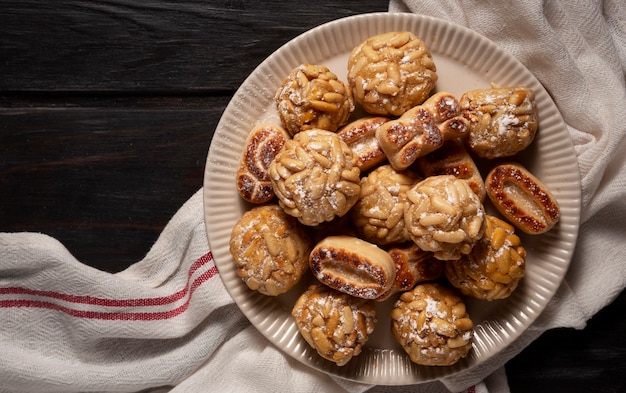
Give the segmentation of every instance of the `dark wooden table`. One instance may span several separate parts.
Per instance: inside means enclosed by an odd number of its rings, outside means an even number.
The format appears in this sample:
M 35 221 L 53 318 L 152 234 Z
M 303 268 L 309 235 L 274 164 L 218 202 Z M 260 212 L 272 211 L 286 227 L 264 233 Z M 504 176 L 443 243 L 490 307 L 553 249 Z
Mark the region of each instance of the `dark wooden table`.
M 202 184 L 205 160 L 214 129 L 231 96 L 247 75 L 268 55 L 295 36 L 319 24 L 353 14 L 387 10 L 387 0 L 296 3 L 277 1 L 172 1 L 156 0 L 80 1 L 0 1 L 0 231 L 38 231 L 59 239 L 81 262 L 114 273 L 141 259 L 174 213 Z M 595 316 L 583 331 L 564 329 L 550 330 L 506 366 L 512 392 L 537 392 L 626 391 L 622 372 L 626 370 L 626 296 L 622 293 L 615 302 Z

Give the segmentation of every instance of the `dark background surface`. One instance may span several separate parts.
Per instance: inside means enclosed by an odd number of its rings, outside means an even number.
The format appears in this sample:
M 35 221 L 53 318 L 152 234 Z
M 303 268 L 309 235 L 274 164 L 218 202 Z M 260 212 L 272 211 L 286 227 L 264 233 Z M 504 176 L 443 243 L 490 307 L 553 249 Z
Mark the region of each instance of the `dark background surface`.
M 81 262 L 109 272 L 118 272 L 144 256 L 170 218 L 202 185 L 205 160 L 214 130 L 229 100 L 246 76 L 268 55 L 295 36 L 319 24 L 353 14 L 387 10 L 388 2 L 381 0 L 303 3 L 243 1 L 159 1 L 129 0 L 89 2 L 85 1 L 0 1 L 0 231 L 22 231 L 43 232 L 60 240 Z M 626 371 L 626 296 L 623 292 L 614 302 L 591 319 L 585 330 L 560 329 L 550 330 L 505 366 L 512 392 L 611 392 L 626 391 L 622 372 Z

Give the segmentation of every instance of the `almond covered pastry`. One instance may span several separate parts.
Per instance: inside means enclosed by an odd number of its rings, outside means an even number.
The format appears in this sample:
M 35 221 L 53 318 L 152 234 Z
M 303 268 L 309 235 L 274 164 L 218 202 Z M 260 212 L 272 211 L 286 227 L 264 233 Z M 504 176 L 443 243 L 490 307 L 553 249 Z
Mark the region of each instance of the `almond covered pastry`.
M 249 202 L 259 204 L 270 201 L 275 196 L 271 182 L 269 178 L 269 167 L 276 155 L 290 137 L 288 133 L 281 127 L 273 124 L 260 124 L 253 128 L 247 138 L 244 148 L 236 178 L 237 189 L 241 197 Z
M 389 291 L 395 280 L 395 264 L 387 252 L 373 244 L 356 237 L 346 236 L 329 236 L 316 244 L 309 256 L 309 265 L 314 276 L 321 282 L 332 288 L 355 297 L 367 299 L 376 299 Z
M 485 184 L 488 197 L 499 212 L 511 223 L 524 232 L 530 234 L 539 234 L 544 233 L 553 228 L 560 218 L 560 208 L 557 200 L 545 185 L 522 165 L 514 163 L 505 163 L 496 166 L 489 172 L 485 180 Z
M 483 203 L 486 196 L 485 184 L 477 166 L 462 142 L 457 139 L 451 139 L 444 142 L 443 146 L 427 155 L 417 159 L 416 164 L 422 174 L 426 177 L 440 175 L 453 175 L 468 182 L 471 188 L 479 197 Z
M 370 300 L 355 297 L 339 292 L 321 284 L 312 284 L 297 300 L 292 310 L 292 315 L 302 336 L 312 348 L 316 350 L 319 355 L 328 360 L 342 366 L 361 353 L 362 348 L 369 339 L 369 335 L 373 333 L 377 319 L 374 303 Z
M 279 116 L 284 127 L 292 136 L 303 130 L 316 128 L 335 131 L 342 125 L 346 123 L 350 115 L 354 111 L 355 107 L 351 89 L 324 65 L 301 64 L 292 71 L 285 79 L 277 91 L 275 99 Z
M 405 213 L 405 224 L 410 237 L 422 250 L 434 252 L 435 257 L 442 260 L 448 260 L 459 259 L 462 254 L 468 254 L 474 245 L 482 236 L 485 228 L 484 217 L 485 213 L 484 208 L 479 198 L 472 190 L 467 182 L 452 175 L 440 175 L 429 177 L 413 186 L 406 194 L 409 203 Z
M 275 296 L 286 292 L 296 284 L 307 270 L 308 266 L 308 257 L 312 247 L 312 243 L 308 234 L 296 219 L 284 213 L 278 205 L 265 205 L 255 207 L 245 213 L 232 229 L 229 245 L 229 250 L 238 268 L 236 273 L 246 284 L 249 288 L 269 296 Z
M 426 44 L 412 33 L 407 31 L 400 31 L 381 34 L 368 38 L 352 50 L 348 60 L 348 82 L 353 92 L 356 101 L 361 104 L 368 113 L 386 116 L 399 116 L 414 106 L 421 104 L 427 98 L 434 87 L 438 78 L 434 61 Z
M 359 199 L 350 212 L 350 216 L 357 231 L 362 238 L 379 245 L 384 245 L 404 242 L 410 239 L 405 228 L 404 219 L 404 211 L 407 204 L 406 192 L 419 180 L 418 175 L 411 171 L 396 171 L 389 165 L 383 165 L 374 169 L 366 176 L 361 179 L 361 189 Z
M 445 262 L 434 258 L 433 253 L 422 250 L 413 243 L 406 243 L 389 248 L 388 252 L 394 261 L 396 268 L 396 276 L 392 287 L 389 292 L 376 301 L 385 300 L 395 293 L 402 292 L 412 289 L 418 284 L 423 282 L 436 280 L 442 276 Z
M 379 116 L 368 116 L 353 121 L 342 127 L 337 132 L 340 137 L 351 149 L 357 157 L 357 165 L 362 172 L 370 169 L 380 164 L 386 160 L 386 157 L 380 146 L 376 137 L 376 131 L 378 127 L 389 120 L 388 118 Z
M 358 200 L 360 189 L 360 171 L 356 164 L 356 157 L 346 143 L 341 140 L 337 134 L 326 130 L 313 129 L 300 132 L 294 136 L 292 140 L 287 141 L 270 165 L 270 178 L 281 207 L 289 214 L 297 218 L 302 224 L 313 226 L 346 214 Z
M 516 154 L 531 144 L 534 139 L 538 126 L 538 112 L 535 101 L 535 95 L 532 89 L 521 86 L 515 87 L 497 87 L 486 89 L 479 89 L 467 92 L 460 98 L 459 103 L 464 117 L 469 120 L 469 126 L 470 130 L 467 141 L 469 149 L 480 157 L 489 158 L 508 157 Z
M 475 245 L 470 254 L 462 256 L 459 260 L 447 261 L 445 267 L 445 274 L 452 285 L 459 289 L 463 294 L 488 301 L 506 298 L 516 289 L 520 280 L 525 274 L 525 265 L 526 251 L 521 245 L 520 239 L 514 232 L 514 227 L 499 218 L 488 215 L 485 217 L 486 227 L 483 238 Z
M 460 114 L 457 100 L 451 94 L 444 92 L 433 94 L 423 105 L 415 106 L 396 119 L 383 124 L 376 130 L 376 136 L 383 151 L 394 169 L 401 170 L 408 168 L 417 158 L 425 155 L 441 147 L 445 140 L 457 138 L 465 136 L 468 131 L 468 122 Z
M 407 353 L 412 361 L 420 365 L 433 366 L 448 366 L 454 364 L 466 356 L 471 348 L 471 344 L 473 323 L 468 314 L 464 303 L 454 290 L 437 283 L 418 284 L 413 290 L 403 293 L 394 305 L 391 315 L 392 325 L 391 330 L 395 338 Z

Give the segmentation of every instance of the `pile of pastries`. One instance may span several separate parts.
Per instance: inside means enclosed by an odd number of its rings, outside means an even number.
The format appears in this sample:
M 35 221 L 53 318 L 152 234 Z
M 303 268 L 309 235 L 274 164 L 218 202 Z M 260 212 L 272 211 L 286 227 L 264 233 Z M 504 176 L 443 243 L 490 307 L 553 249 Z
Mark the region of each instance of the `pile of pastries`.
M 291 290 L 309 271 L 314 281 L 300 296 L 291 311 L 301 335 L 321 356 L 341 366 L 360 353 L 377 322 L 375 302 L 393 301 L 390 332 L 413 362 L 421 365 L 448 366 L 466 356 L 472 347 L 473 325 L 463 299 L 469 297 L 490 301 L 509 297 L 525 274 L 526 251 L 516 230 L 535 235 L 551 230 L 561 215 L 555 198 L 542 182 L 514 160 L 514 156 L 533 142 L 539 122 L 533 89 L 522 86 L 492 86 L 464 93 L 460 98 L 435 89 L 439 76 L 428 46 L 411 32 L 399 31 L 372 36 L 353 49 L 347 63 L 347 81 L 342 81 L 324 65 L 301 64 L 285 77 L 274 98 L 280 124 L 258 124 L 249 133 L 235 181 L 240 195 L 252 206 L 234 226 L 229 245 L 239 275 L 250 289 L 273 297 Z M 473 157 L 494 161 L 487 174 L 481 174 Z M 501 217 L 488 214 L 484 204 L 492 203 Z

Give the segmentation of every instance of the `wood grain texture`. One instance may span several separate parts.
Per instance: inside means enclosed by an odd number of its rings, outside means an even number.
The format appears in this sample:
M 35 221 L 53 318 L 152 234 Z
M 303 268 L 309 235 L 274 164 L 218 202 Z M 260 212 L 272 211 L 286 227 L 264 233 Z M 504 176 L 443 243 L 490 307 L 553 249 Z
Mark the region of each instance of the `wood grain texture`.
M 0 231 L 35 231 L 49 234 L 63 243 L 80 261 L 99 269 L 116 273 L 143 257 L 177 209 L 201 187 L 206 156 L 216 124 L 237 87 L 263 59 L 295 36 L 319 24 L 345 16 L 388 9 L 387 0 L 295 3 L 279 1 L 158 1 L 122 0 L 86 1 L 0 0 Z M 626 317 L 626 294 L 622 293 L 611 305 L 595 316 L 584 330 L 559 329 L 547 332 L 506 366 L 512 392 L 537 392 L 626 391 L 626 383 L 621 376 L 626 367 Z

